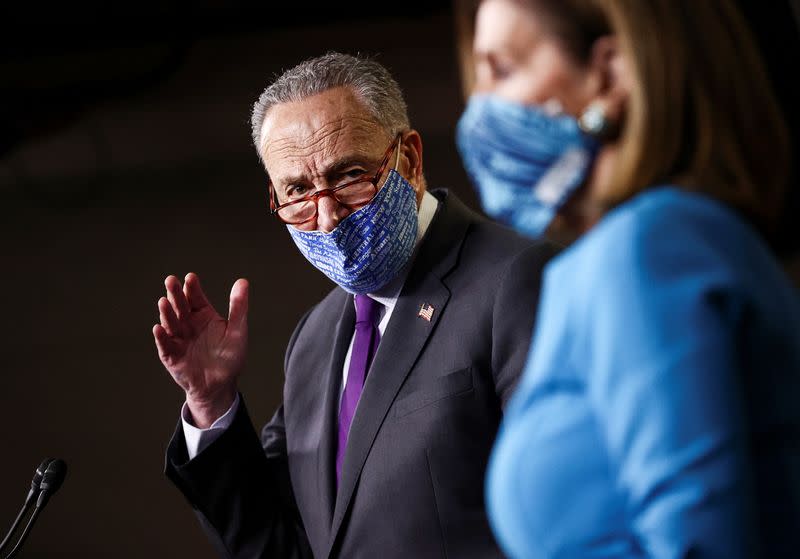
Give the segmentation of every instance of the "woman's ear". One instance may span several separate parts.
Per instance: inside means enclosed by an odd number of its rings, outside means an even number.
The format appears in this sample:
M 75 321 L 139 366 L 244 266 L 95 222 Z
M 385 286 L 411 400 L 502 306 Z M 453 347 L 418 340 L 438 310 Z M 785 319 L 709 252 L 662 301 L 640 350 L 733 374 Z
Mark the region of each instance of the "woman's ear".
M 605 130 L 618 129 L 624 118 L 631 89 L 631 68 L 620 47 L 619 40 L 614 35 L 607 35 L 596 40 L 592 47 L 588 64 L 588 96 L 591 100 L 581 116 L 581 121 L 587 121 L 587 126 L 591 126 L 592 122 L 597 123 L 599 118 L 605 119 Z

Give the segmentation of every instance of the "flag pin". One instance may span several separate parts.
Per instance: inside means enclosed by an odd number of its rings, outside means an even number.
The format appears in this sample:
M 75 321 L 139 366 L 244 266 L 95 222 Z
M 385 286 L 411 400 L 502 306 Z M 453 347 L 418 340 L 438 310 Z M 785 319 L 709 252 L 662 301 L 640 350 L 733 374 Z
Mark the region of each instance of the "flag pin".
M 429 322 L 431 321 L 434 312 L 434 308 L 429 304 L 423 304 L 420 308 L 418 313 L 418 317 L 422 318 Z

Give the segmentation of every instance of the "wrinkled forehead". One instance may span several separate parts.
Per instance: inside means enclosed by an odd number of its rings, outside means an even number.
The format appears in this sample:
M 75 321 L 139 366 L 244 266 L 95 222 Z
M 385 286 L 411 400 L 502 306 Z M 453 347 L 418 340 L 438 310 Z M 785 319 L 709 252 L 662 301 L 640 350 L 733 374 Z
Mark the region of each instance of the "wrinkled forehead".
M 301 101 L 280 104 L 271 108 L 267 114 L 262 127 L 262 138 L 261 153 L 267 171 L 274 183 L 283 176 L 312 175 L 323 173 L 325 168 L 344 158 L 374 158 L 377 152 L 382 152 L 390 139 L 389 133 L 375 120 L 369 111 L 348 89 L 337 89 L 313 96 Z

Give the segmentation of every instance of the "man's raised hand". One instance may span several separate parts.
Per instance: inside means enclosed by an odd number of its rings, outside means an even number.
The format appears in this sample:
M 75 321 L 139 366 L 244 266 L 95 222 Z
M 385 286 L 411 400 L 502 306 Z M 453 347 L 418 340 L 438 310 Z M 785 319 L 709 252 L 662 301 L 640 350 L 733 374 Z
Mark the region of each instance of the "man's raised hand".
M 241 278 L 235 282 L 231 291 L 228 319 L 221 317 L 208 301 L 202 289 L 197 275 L 189 272 L 182 287 L 179 279 L 174 276 L 167 277 L 165 281 L 167 296 L 159 298 L 158 305 L 160 322 L 152 328 L 160 359 L 174 380 L 186 392 L 186 401 L 196 426 L 200 428 L 207 428 L 230 407 L 235 398 L 237 387 L 236 382 L 244 363 L 248 337 L 247 316 L 249 286 L 247 280 Z

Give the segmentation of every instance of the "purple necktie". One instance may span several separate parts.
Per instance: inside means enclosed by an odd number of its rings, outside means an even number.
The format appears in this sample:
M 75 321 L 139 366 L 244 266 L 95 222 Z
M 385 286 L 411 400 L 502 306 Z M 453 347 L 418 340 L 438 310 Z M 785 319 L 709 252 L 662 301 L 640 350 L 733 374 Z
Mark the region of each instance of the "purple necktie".
M 342 398 L 339 416 L 339 425 L 336 463 L 337 485 L 340 478 L 347 442 L 349 431 L 362 390 L 367 372 L 380 340 L 380 333 L 378 329 L 378 321 L 381 304 L 365 295 L 359 294 L 355 296 L 356 315 L 355 334 L 346 384 Z

